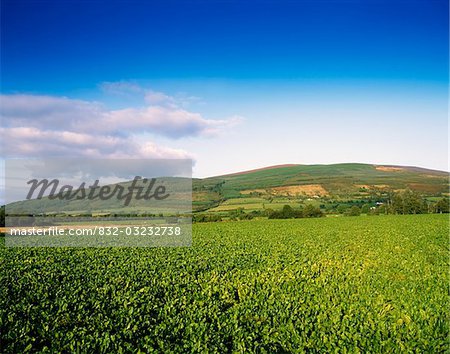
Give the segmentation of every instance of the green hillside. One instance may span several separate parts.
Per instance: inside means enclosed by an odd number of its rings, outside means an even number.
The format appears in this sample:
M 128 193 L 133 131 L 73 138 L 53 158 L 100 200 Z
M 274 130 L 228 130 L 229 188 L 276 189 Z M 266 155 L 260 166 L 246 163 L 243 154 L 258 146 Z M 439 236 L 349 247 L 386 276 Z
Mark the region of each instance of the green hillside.
M 96 198 L 88 200 L 88 198 L 80 199 L 75 198 L 67 199 L 50 199 L 46 197 L 39 199 L 34 199 L 7 204 L 7 212 L 10 214 L 21 214 L 60 213 L 67 213 L 72 215 L 88 213 L 116 213 L 120 214 L 133 213 L 154 213 L 158 214 L 163 213 L 190 212 L 191 208 L 191 195 L 190 191 L 192 182 L 190 179 L 178 177 L 162 177 L 155 180 L 155 188 L 152 189 L 150 194 L 154 192 L 156 186 L 163 185 L 171 197 L 164 200 L 156 200 L 153 198 L 147 200 L 136 198 L 136 189 L 131 196 L 129 204 L 125 206 L 125 200 L 117 198 L 117 194 L 113 197 L 104 199 Z M 128 194 L 128 188 L 132 186 L 132 181 L 110 185 L 112 191 L 117 185 L 124 189 L 123 195 Z M 98 196 L 100 187 L 95 188 L 86 188 L 85 191 L 86 196 L 92 193 Z M 148 186 L 140 180 L 135 187 L 142 187 L 144 192 Z
M 415 167 L 393 166 L 380 166 L 368 164 L 346 163 L 327 165 L 285 165 L 202 179 L 192 179 L 192 211 L 220 212 L 241 209 L 247 210 L 274 209 L 281 209 L 283 205 L 290 205 L 294 207 L 300 203 L 319 204 L 353 200 L 381 200 L 389 193 L 409 189 L 429 198 L 436 198 L 448 195 L 449 187 L 448 172 L 431 170 Z M 46 212 L 71 213 L 84 212 L 97 213 L 120 212 L 124 210 L 123 203 L 113 200 L 51 200 L 45 199 L 20 202 L 9 205 L 9 210 L 28 211 L 32 213 Z M 166 178 L 165 183 L 170 185 L 170 189 L 181 192 L 175 199 L 175 203 L 185 203 L 189 201 L 190 193 L 184 193 L 190 186 L 191 181 L 181 178 Z M 126 212 L 142 213 L 154 211 L 154 206 L 145 201 L 138 201 L 126 208 Z M 174 209 L 174 206 L 158 203 L 158 212 Z M 127 188 L 130 182 L 120 184 Z M 183 210 L 190 209 L 190 205 Z
M 285 202 L 296 198 L 317 199 L 331 198 L 339 200 L 362 198 L 386 194 L 390 192 L 409 189 L 429 197 L 437 197 L 449 194 L 449 176 L 448 172 L 425 169 L 416 167 L 394 166 L 381 166 L 368 164 L 350 163 L 344 164 L 320 165 L 298 165 L 276 166 L 262 169 L 215 177 L 194 180 L 193 184 L 195 201 L 197 195 L 203 195 L 203 204 L 207 205 L 204 195 L 211 192 L 210 205 L 214 206 L 230 204 L 230 200 L 252 197 L 248 204 L 255 204 L 255 197 L 263 198 L 260 202 L 268 200 Z M 236 204 L 242 204 L 236 200 Z

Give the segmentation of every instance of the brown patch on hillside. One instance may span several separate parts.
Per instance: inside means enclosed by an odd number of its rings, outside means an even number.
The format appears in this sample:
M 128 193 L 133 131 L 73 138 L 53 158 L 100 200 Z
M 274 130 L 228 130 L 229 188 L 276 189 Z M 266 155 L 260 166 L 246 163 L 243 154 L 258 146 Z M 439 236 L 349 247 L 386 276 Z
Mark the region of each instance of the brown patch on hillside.
M 309 196 L 320 195 L 324 196 L 329 194 L 327 190 L 321 185 L 317 184 L 311 184 L 307 185 L 303 185 L 283 186 L 264 189 L 255 189 L 243 190 L 239 192 L 244 195 L 249 195 L 253 193 L 268 194 L 282 196 L 293 196 L 302 194 Z
M 443 186 L 439 185 L 424 184 L 418 183 L 409 183 L 408 186 L 410 189 L 418 192 L 425 193 L 433 193 L 431 194 L 442 192 Z
M 250 190 L 244 190 L 240 191 L 240 194 L 247 195 L 254 193 L 268 194 L 268 190 L 264 189 L 252 189 Z
M 322 186 L 318 184 L 310 184 L 308 185 L 285 186 L 271 188 L 271 192 L 278 195 L 287 195 L 294 196 L 298 194 L 302 194 L 310 196 L 316 195 L 320 195 L 324 196 L 329 194 L 327 190 Z
M 404 171 L 404 168 L 400 167 L 388 166 L 375 166 L 375 169 L 378 170 L 386 172 L 395 172 Z
M 375 185 L 356 185 L 356 187 L 360 188 L 364 188 L 369 190 L 378 189 L 386 189 L 390 187 L 389 185 L 381 184 L 377 184 Z

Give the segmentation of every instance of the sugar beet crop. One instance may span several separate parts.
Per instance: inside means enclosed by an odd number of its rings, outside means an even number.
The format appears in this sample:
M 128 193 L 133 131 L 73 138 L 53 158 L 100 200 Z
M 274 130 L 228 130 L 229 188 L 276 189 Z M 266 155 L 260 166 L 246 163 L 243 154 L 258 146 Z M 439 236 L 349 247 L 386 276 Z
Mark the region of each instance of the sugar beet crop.
M 443 215 L 398 216 L 280 220 L 264 220 L 199 224 L 194 225 L 194 246 L 189 248 L 27 249 L 0 248 L 0 352 L 8 353 L 35 352 L 87 352 L 91 353 L 152 352 L 176 353 L 235 352 L 273 353 L 278 352 L 426 352 L 439 353 L 449 350 L 448 283 L 448 218 Z

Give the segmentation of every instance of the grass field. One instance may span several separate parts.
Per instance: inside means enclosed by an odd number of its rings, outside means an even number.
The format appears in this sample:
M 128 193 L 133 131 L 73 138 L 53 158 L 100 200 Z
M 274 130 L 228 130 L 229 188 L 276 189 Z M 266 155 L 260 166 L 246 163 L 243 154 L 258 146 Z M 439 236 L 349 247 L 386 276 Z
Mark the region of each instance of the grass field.
M 272 202 L 267 201 L 266 199 L 260 198 L 233 198 L 227 200 L 220 205 L 207 211 L 212 212 L 217 212 L 235 210 L 242 208 L 242 209 L 247 211 L 258 210 L 264 210 L 265 208 L 269 208 L 275 210 L 281 210 L 284 205 L 288 205 L 294 208 L 299 208 L 299 202 L 290 200 L 286 198 L 279 198 Z M 315 201 L 311 201 L 308 203 L 315 205 L 319 204 Z
M 397 352 L 442 353 L 449 350 L 449 300 L 448 215 L 413 215 L 409 216 L 391 216 L 249 221 L 197 224 L 193 226 L 193 248 L 25 249 L 0 248 L 0 334 L 0 353 L 44 352 L 96 352 L 100 353 L 141 352 L 187 353 L 228 352 L 336 352 Z

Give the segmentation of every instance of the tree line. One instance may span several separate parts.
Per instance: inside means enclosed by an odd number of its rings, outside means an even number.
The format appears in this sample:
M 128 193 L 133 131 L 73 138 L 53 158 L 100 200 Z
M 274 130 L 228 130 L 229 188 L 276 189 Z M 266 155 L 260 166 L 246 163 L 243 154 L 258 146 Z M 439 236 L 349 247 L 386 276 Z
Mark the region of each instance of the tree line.
M 324 204 L 320 207 L 311 204 L 301 205 L 297 208 L 293 208 L 289 205 L 284 205 L 281 210 L 268 209 L 245 212 L 243 208 L 231 211 L 224 215 L 209 213 L 193 213 L 193 222 L 218 222 L 224 219 L 229 220 L 249 220 L 258 217 L 266 217 L 270 219 L 312 218 L 326 216 L 324 215 L 338 213 L 347 216 L 357 216 L 361 214 L 373 215 L 388 214 L 416 214 L 439 213 L 449 213 L 449 197 L 444 197 L 431 202 L 415 191 L 406 190 L 401 192 L 396 192 L 390 193 L 384 201 L 375 206 L 367 204 L 349 206 L 344 204 L 340 204 L 326 211 Z M 5 206 L 0 206 L 0 226 L 5 227 Z M 153 214 L 139 216 L 156 216 Z

